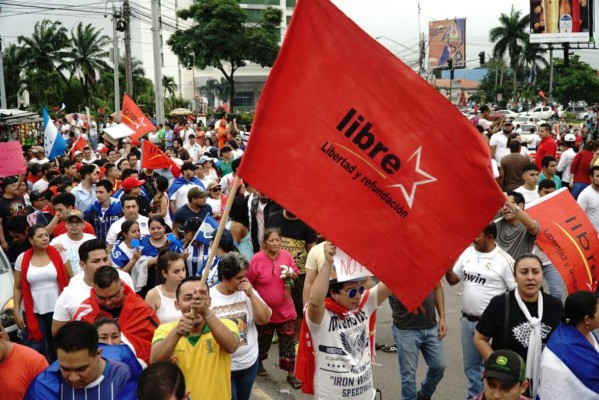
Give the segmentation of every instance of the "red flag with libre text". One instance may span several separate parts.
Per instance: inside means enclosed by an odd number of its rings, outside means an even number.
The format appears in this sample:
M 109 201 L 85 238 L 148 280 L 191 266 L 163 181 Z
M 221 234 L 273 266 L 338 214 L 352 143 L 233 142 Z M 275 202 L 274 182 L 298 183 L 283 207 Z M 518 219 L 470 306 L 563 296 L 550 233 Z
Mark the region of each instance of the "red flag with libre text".
M 148 140 L 143 140 L 142 145 L 141 164 L 142 168 L 155 169 L 159 169 L 170 168 L 174 177 L 179 177 L 181 173 L 181 170 L 177 164 L 168 156 Z
M 155 130 L 156 128 L 150 120 L 130 97 L 126 94 L 123 95 L 123 104 L 121 110 L 121 123 L 123 123 L 135 132 L 130 137 L 131 140 L 139 139 L 146 134 Z
M 477 130 L 461 113 L 430 85 L 362 30 L 328 0 L 299 0 L 281 50 L 261 95 L 250 141 L 238 172 L 242 179 L 266 194 L 341 248 L 380 278 L 409 309 L 417 308 L 463 251 L 491 220 L 505 200 L 492 175 L 489 150 Z
M 584 290 L 595 291 L 597 283 L 596 262 L 599 258 L 599 241 L 596 230 L 586 214 L 566 189 L 562 188 L 536 201 L 526 208 L 526 212 L 540 223 L 540 231 L 537 237 L 536 244 L 542 249 L 563 278 L 570 294 L 577 291 Z

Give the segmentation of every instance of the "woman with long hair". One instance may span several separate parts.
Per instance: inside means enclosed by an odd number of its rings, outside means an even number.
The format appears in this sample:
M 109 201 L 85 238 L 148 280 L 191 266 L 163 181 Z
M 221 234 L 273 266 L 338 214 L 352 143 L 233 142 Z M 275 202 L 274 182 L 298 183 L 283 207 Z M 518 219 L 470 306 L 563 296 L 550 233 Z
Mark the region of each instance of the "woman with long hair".
M 588 399 L 599 399 L 599 339 L 594 331 L 599 328 L 599 300 L 596 293 L 588 291 L 579 291 L 569 295 L 565 301 L 563 321 L 552 334 L 543 352 L 541 363 L 541 373 L 539 395 L 542 400 L 554 400 L 567 398 Z
M 269 322 L 272 311 L 266 304 L 245 277 L 247 271 L 248 263 L 240 254 L 232 252 L 226 255 L 221 259 L 218 265 L 218 278 L 220 283 L 210 289 L 211 309 L 219 318 L 231 319 L 237 323 L 241 340 L 238 349 L 231 355 L 231 378 L 232 400 L 249 400 L 253 384 L 255 380 L 258 366 L 258 333 L 255 325 L 263 325 Z
M 149 290 L 155 287 L 157 282 L 156 277 L 156 268 L 159 254 L 163 251 L 172 251 L 179 254 L 184 251 L 180 243 L 172 233 L 168 233 L 170 229 L 163 218 L 159 216 L 152 216 L 148 222 L 149 230 L 150 234 L 141 239 L 142 256 L 137 263 L 134 272 L 137 272 L 137 276 L 133 279 L 136 286 L 141 285 L 139 295 L 145 298 Z
M 32 246 L 30 249 L 19 255 L 15 263 L 15 275 L 13 297 L 17 311 L 23 302 L 24 319 L 19 311 L 14 313 L 16 325 L 25 333 L 25 343 L 45 356 L 52 362 L 57 358 L 54 350 L 51 330 L 54 308 L 60 294 L 68 284 L 72 274 L 69 261 L 50 245 L 49 233 L 43 225 L 34 225 L 29 228 L 28 239 Z
M 181 311 L 175 307 L 176 295 L 176 290 L 178 285 L 185 277 L 185 268 L 184 261 L 181 255 L 172 251 L 167 251 L 158 257 L 156 266 L 157 272 L 157 285 L 149 291 L 146 296 L 145 300 L 155 312 L 161 323 L 165 323 L 177 321 L 181 318 Z
M 151 206 L 151 210 L 147 217 L 159 216 L 164 218 L 167 225 L 172 226 L 172 222 L 169 213 L 169 200 L 167 194 L 169 183 L 167 178 L 161 175 L 158 175 L 155 180 L 156 194 L 152 200 L 150 206 Z
M 125 272 L 130 273 L 142 254 L 140 249 L 132 244 L 132 240 L 140 240 L 140 230 L 138 222 L 134 221 L 124 221 L 121 227 L 121 232 L 117 235 L 117 240 L 111 252 L 111 258 L 113 266 L 120 269 Z
M 258 375 L 263 376 L 268 374 L 262 362 L 267 358 L 275 331 L 278 335 L 279 357 L 279 368 L 288 372 L 287 381 L 296 389 L 301 388 L 301 383 L 295 376 L 295 352 L 294 343 L 295 321 L 297 316 L 291 294 L 292 282 L 298 278 L 299 271 L 290 253 L 281 248 L 282 237 L 280 229 L 271 227 L 266 229 L 263 237 L 264 249 L 254 255 L 251 260 L 246 276 L 249 281 L 271 309 L 272 315 L 268 324 L 258 327 L 259 357 Z

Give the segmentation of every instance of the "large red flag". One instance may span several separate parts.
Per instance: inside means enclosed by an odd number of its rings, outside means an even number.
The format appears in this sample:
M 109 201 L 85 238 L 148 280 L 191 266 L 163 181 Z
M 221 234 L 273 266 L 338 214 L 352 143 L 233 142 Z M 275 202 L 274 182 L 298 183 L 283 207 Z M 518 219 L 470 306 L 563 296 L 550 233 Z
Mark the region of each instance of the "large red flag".
M 88 146 L 88 144 L 83 135 L 80 135 L 71 148 L 70 153 L 69 151 L 71 159 L 74 159 L 74 153 L 77 151 L 82 151 L 84 147 Z
M 588 290 L 595 291 L 597 279 L 595 263 L 599 258 L 599 241 L 595 228 L 585 213 L 566 189 L 562 188 L 532 203 L 526 210 L 528 214 L 539 222 L 540 230 L 536 242 L 549 258 L 564 280 L 570 293 L 581 290 Z
M 174 177 L 179 177 L 182 171 L 176 163 L 156 146 L 147 140 L 143 140 L 142 143 L 141 166 L 144 168 L 153 169 L 159 169 L 170 168 Z
M 121 123 L 126 125 L 135 132 L 130 136 L 130 140 L 139 139 L 144 135 L 155 130 L 156 128 L 150 120 L 130 97 L 126 94 L 124 94 L 121 112 Z
M 262 93 L 249 144 L 239 171 L 242 178 L 287 208 L 382 279 L 408 308 L 415 309 L 462 252 L 498 211 L 505 198 L 492 177 L 490 153 L 480 134 L 462 114 L 430 85 L 364 32 L 327 0 L 299 0 L 282 48 Z

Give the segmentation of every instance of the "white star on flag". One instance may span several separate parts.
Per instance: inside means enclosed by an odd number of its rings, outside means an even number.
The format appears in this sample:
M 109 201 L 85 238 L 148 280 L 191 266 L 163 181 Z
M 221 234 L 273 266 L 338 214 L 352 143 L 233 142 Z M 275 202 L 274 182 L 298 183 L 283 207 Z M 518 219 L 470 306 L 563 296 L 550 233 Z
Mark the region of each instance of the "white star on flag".
M 414 171 L 419 174 L 427 178 L 423 180 L 414 180 L 412 183 L 410 193 L 406 188 L 403 183 L 392 185 L 387 186 L 390 187 L 399 187 L 401 190 L 410 208 L 412 207 L 415 198 L 417 186 L 423 185 L 437 181 L 437 178 L 434 177 L 420 168 L 422 145 L 412 155 L 408 160 L 409 163 L 416 155 L 415 163 L 415 167 Z

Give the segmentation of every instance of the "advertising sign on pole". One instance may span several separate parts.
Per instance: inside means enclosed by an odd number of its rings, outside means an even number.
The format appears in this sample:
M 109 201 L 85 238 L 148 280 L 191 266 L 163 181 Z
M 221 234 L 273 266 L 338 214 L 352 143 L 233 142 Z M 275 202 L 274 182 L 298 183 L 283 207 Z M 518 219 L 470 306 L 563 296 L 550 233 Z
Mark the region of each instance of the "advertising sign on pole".
M 466 64 L 466 32 L 465 27 L 467 19 L 461 18 L 459 19 L 452 19 L 429 22 L 429 69 L 437 67 L 442 67 L 447 65 L 448 60 L 453 60 L 453 68 L 465 68 Z
M 593 34 L 593 0 L 530 0 L 530 43 L 585 43 L 591 41 Z

